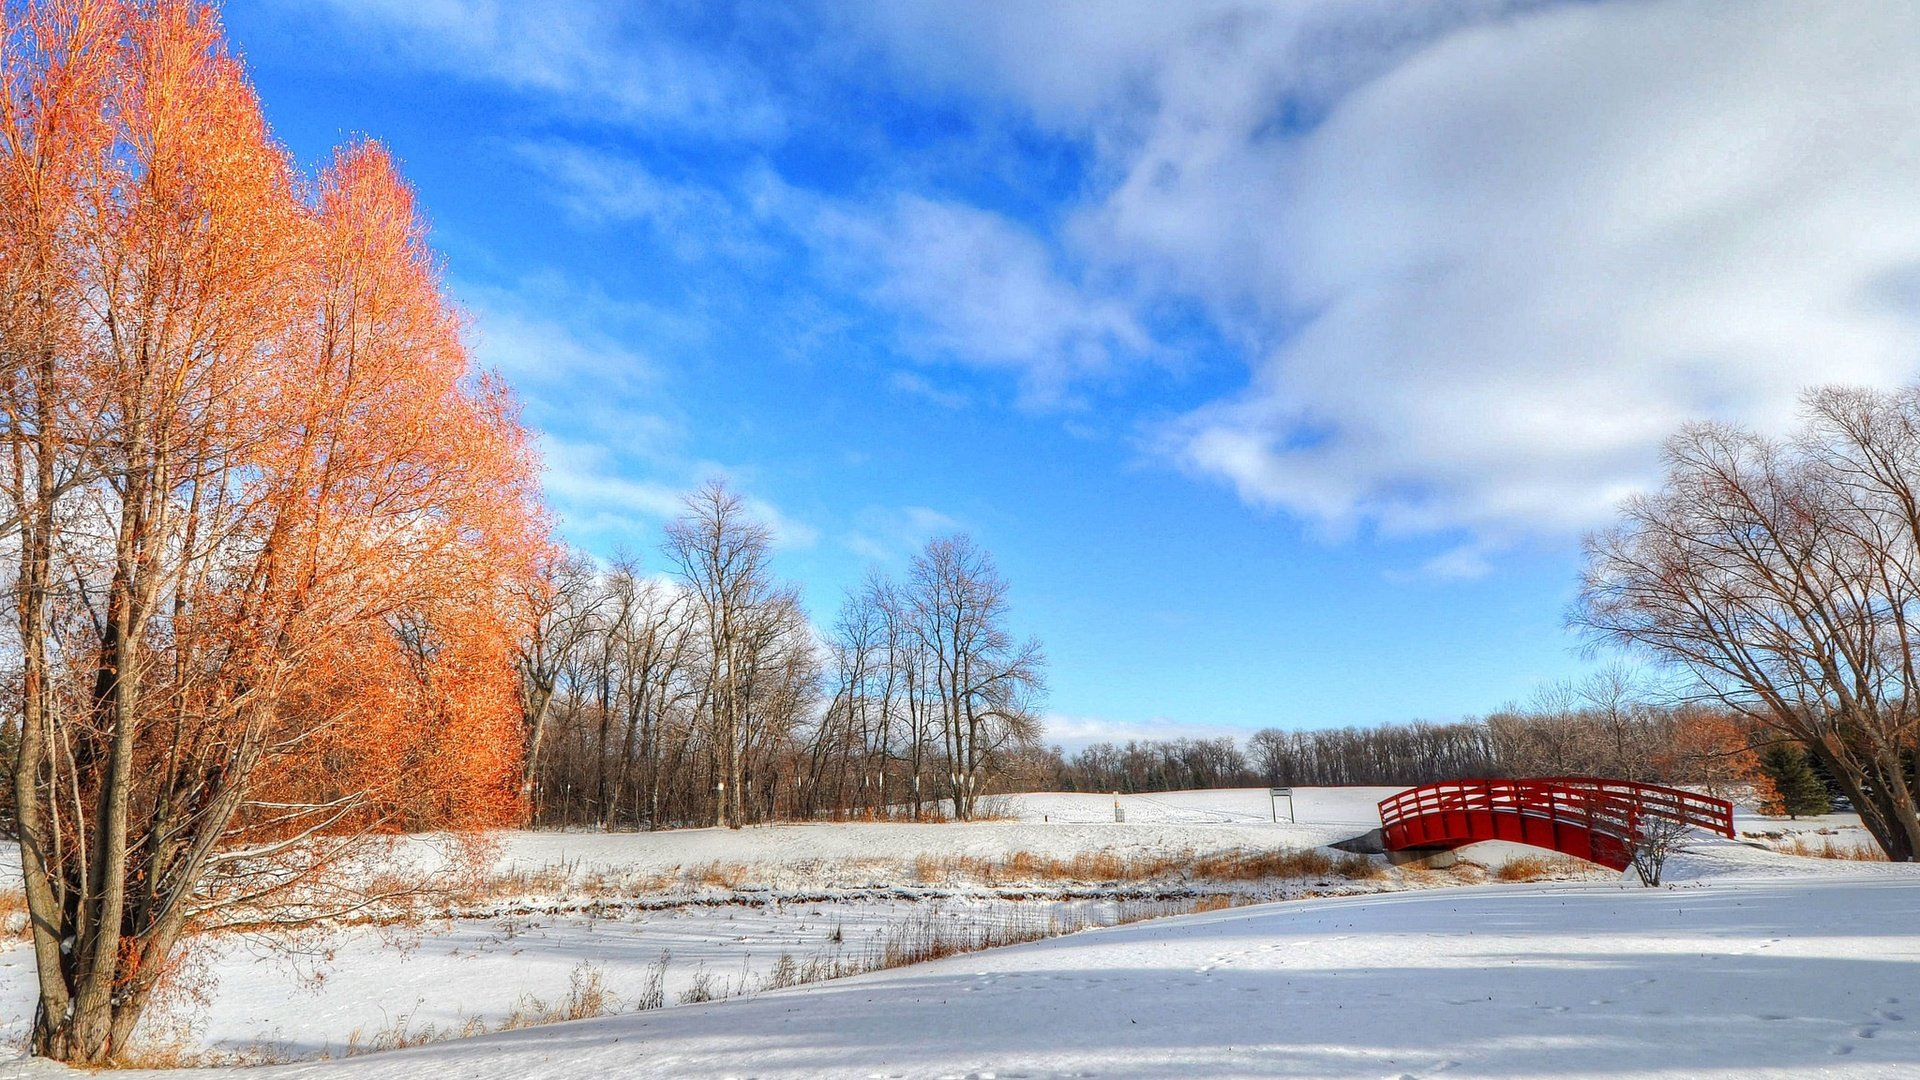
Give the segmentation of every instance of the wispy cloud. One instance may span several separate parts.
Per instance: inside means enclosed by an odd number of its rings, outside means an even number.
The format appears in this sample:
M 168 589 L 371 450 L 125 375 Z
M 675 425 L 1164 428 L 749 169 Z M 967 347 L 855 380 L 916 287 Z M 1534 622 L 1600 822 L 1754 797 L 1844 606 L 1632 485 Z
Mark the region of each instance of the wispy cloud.
M 559 278 L 535 275 L 512 286 L 462 284 L 456 289 L 470 311 L 470 334 L 478 362 L 508 376 L 522 397 L 528 422 L 536 429 L 545 465 L 544 489 L 575 540 L 604 548 L 651 548 L 657 541 L 661 524 L 685 512 L 684 496 L 707 479 L 737 477 L 743 470 L 697 457 L 687 447 L 687 425 L 676 412 L 657 367 L 623 343 L 617 331 L 635 320 L 652 321 L 654 311 L 616 302 Z M 809 549 L 820 541 L 820 531 L 741 483 L 750 513 L 768 525 L 778 546 Z
M 883 207 L 832 205 L 813 218 L 808 231 L 828 262 L 876 304 L 900 316 L 903 344 L 923 357 L 1013 372 L 1030 402 L 1056 404 L 1086 379 L 1110 377 L 1129 360 L 1148 354 L 1155 347 L 1152 336 L 1129 303 L 1076 277 L 1061 255 L 1029 228 L 997 213 L 955 202 L 904 194 Z
M 909 71 L 921 70 L 953 92 L 996 96 L 1096 150 L 1098 184 L 1066 232 L 1083 257 L 1132 274 L 1153 294 L 1195 297 L 1251 356 L 1248 386 L 1167 426 L 1162 450 L 1195 473 L 1231 482 L 1244 499 L 1340 527 L 1564 535 L 1604 519 L 1615 499 L 1650 479 L 1660 438 L 1688 419 L 1715 416 L 1780 427 L 1805 383 L 1833 380 L 1886 384 L 1913 377 L 1920 348 L 1920 307 L 1885 283 L 1913 280 L 1920 257 L 1920 190 L 1910 182 L 1920 133 L 1920 67 L 1909 48 L 1920 18 L 1908 5 L 1703 4 L 1676 2 L 1604 5 L 1154 5 L 1124 10 L 1031 6 L 972 12 L 876 5 L 869 19 Z M 1477 570 L 1464 556 L 1435 571 Z
M 811 271 L 811 287 L 856 297 L 888 323 L 897 350 L 919 362 L 1010 374 L 1028 405 L 1051 408 L 1067 401 L 1088 383 L 1112 379 L 1157 349 L 1156 341 L 1128 300 L 1093 283 L 1031 227 L 1002 214 L 954 201 L 902 194 L 863 199 L 827 195 L 797 187 L 757 166 L 718 184 L 665 181 L 638 160 L 557 141 L 521 144 L 518 155 L 553 181 L 555 198 L 578 219 L 595 223 L 639 223 L 663 237 L 686 260 L 721 258 L 738 264 L 766 262 L 779 250 L 798 249 Z M 953 404 L 961 400 L 950 391 L 931 396 L 926 378 L 907 371 L 896 386 Z
M 944 513 L 924 506 L 909 506 L 901 508 L 868 507 L 857 515 L 854 529 L 845 535 L 842 542 L 850 551 L 871 562 L 888 565 L 903 563 L 937 536 L 963 531 L 962 523 Z
M 971 397 L 964 392 L 943 388 L 921 373 L 910 371 L 898 371 L 888 378 L 889 387 L 900 393 L 919 398 L 948 409 L 961 409 L 971 404 Z
M 806 312 L 820 351 L 878 328 L 895 390 L 953 404 L 991 400 L 977 378 L 1010 382 L 1024 406 L 1074 407 L 1173 354 L 1162 313 L 1194 310 L 1247 364 L 1245 382 L 1127 422 L 1151 425 L 1163 461 L 1339 533 L 1359 528 L 1470 538 L 1426 567 L 1427 576 L 1473 577 L 1513 537 L 1564 537 L 1605 519 L 1615 501 L 1654 476 L 1660 439 L 1690 418 L 1720 417 L 1780 428 L 1808 382 L 1897 383 L 1920 371 L 1920 191 L 1911 180 L 1920 149 L 1920 13 L 1894 2 L 1825 6 L 1767 0 L 1731 7 L 1680 0 L 1624 4 L 1375 0 L 1277 6 L 1228 0 L 1088 6 L 852 3 L 815 18 L 779 66 L 742 45 L 772 39 L 705 25 L 685 8 L 639 14 L 582 0 L 523 6 L 485 0 L 327 0 L 337 19 L 377 32 L 406 62 L 513 89 L 567 116 L 729 145 L 688 176 L 628 145 L 546 133 L 517 145 L 576 221 L 648 229 L 687 259 L 737 266 L 778 259 L 784 293 L 764 307 Z M 881 137 L 794 88 L 796 70 L 852 94 L 867 76 L 932 112 L 959 100 L 997 115 L 952 135 L 1071 159 L 1073 176 L 1046 194 L 995 200 L 992 188 L 866 153 L 832 176 L 789 166 L 798 136 L 841 151 Z M 879 61 L 864 75 L 821 68 L 825 55 Z
M 714 139 L 764 139 L 783 128 L 783 114 L 751 65 L 716 63 L 708 51 L 692 48 L 674 35 L 676 11 L 667 6 L 633 7 L 582 0 L 542 0 L 537 4 L 506 0 L 322 0 L 325 7 L 359 33 L 373 32 L 398 59 L 460 78 L 486 80 L 538 95 L 552 108 L 586 119 L 650 125 L 667 124 Z
M 1159 718 L 1142 722 L 1114 721 L 1095 717 L 1049 714 L 1044 719 L 1045 739 L 1050 744 L 1059 746 L 1069 754 L 1095 743 L 1104 742 L 1122 744 L 1131 741 L 1230 737 L 1242 743 L 1253 729 Z

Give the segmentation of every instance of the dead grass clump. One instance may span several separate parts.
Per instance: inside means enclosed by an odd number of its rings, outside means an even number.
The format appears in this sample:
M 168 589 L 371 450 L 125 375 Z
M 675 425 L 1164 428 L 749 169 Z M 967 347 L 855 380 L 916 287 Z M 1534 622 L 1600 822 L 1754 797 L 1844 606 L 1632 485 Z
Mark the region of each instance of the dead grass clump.
M 1554 873 L 1555 868 L 1550 860 L 1544 857 L 1530 855 L 1513 858 L 1505 863 L 1496 870 L 1494 876 L 1502 882 L 1531 882 L 1546 879 Z
M 696 868 L 689 872 L 689 879 L 693 885 L 701 887 L 736 890 L 747 880 L 747 869 L 740 864 L 730 863 L 712 862 Z
M 530 995 L 523 996 L 495 1030 L 512 1030 L 539 1025 L 608 1015 L 620 1009 L 620 999 L 605 987 L 602 971 L 590 962 L 583 962 L 571 971 L 568 993 L 557 1002 L 550 1003 Z
M 1029 851 L 1017 851 L 1005 859 L 1001 865 L 1000 871 L 1003 876 L 1017 880 L 1030 880 L 1046 877 L 1052 861 L 1043 859 Z
M 641 990 L 631 1003 L 633 1011 L 642 1011 L 662 1008 L 665 1004 L 665 995 L 664 986 L 666 970 L 671 960 L 671 953 L 664 951 L 650 966 Z
M 1192 851 L 1127 857 L 1113 852 L 1079 852 L 1067 858 L 1048 857 L 1028 851 L 1016 851 L 996 861 L 967 857 L 919 856 L 914 865 L 915 878 L 925 884 L 965 878 L 995 885 L 1052 882 L 1119 884 L 1179 878 L 1204 881 L 1249 882 L 1280 878 L 1314 878 L 1337 877 L 1353 880 L 1376 880 L 1385 876 L 1384 867 L 1368 856 L 1341 853 L 1338 857 L 1320 848 L 1265 850 L 1241 850 L 1199 855 Z
M 175 1069 L 249 1068 L 289 1064 L 296 1060 L 283 1045 L 260 1044 L 229 1051 L 191 1049 L 183 1042 L 142 1040 L 132 1049 L 116 1058 L 109 1067 L 113 1069 L 139 1069 L 144 1070 Z
M 1336 861 L 1320 848 L 1230 852 L 1203 857 L 1193 863 L 1191 871 L 1193 877 L 1221 881 L 1252 881 L 1273 878 L 1330 877 L 1335 871 Z
M 357 1028 L 349 1033 L 342 1055 L 349 1057 L 372 1053 L 409 1048 L 454 1039 L 475 1037 L 487 1032 L 485 1021 L 477 1017 L 468 1018 L 456 1024 L 443 1027 L 429 1023 L 414 1028 L 412 1013 L 401 1013 L 388 1027 L 369 1033 Z
M 29 917 L 24 892 L 16 890 L 0 890 L 0 933 L 7 936 L 26 937 L 28 933 Z
M 1386 869 L 1382 862 L 1370 856 L 1356 853 L 1343 853 L 1334 860 L 1334 874 L 1349 880 L 1363 881 L 1380 880 L 1387 876 Z
M 1068 874 L 1075 880 L 1094 882 L 1116 882 L 1129 879 L 1129 868 L 1126 860 L 1111 852 L 1084 852 L 1076 854 L 1071 862 Z
M 1405 863 L 1394 868 L 1401 880 L 1413 887 L 1430 887 L 1447 883 L 1450 877 L 1449 871 L 1438 870 L 1415 863 Z
M 997 880 L 993 861 L 985 858 L 959 855 L 940 856 L 928 854 L 923 854 L 916 857 L 913 870 L 915 879 L 922 884 L 937 884 L 965 881 L 992 883 Z
M 704 970 L 698 970 L 694 975 L 690 983 L 677 997 L 677 1003 L 683 1005 L 709 1002 L 725 996 L 724 989 L 718 990 L 714 986 L 712 973 Z
M 1774 843 L 1775 850 L 1798 856 L 1836 860 L 1874 862 L 1887 861 L 1885 853 L 1872 843 L 1837 844 L 1832 836 L 1823 836 L 1818 846 L 1812 845 L 1804 834 L 1794 834 Z
M 936 912 L 927 912 L 893 926 L 877 955 L 870 956 L 864 966 L 868 970 L 884 970 L 1002 946 L 1038 940 L 1084 928 L 1085 918 L 1064 920 L 1037 912 L 1018 916 L 984 926 L 968 927 Z

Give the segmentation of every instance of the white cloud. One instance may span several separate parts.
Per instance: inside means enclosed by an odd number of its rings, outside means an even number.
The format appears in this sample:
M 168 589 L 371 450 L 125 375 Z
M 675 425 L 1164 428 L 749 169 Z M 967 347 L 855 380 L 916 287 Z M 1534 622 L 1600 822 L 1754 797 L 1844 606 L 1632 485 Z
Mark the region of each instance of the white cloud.
M 555 283 L 527 283 L 515 290 L 463 285 L 457 290 L 472 315 L 469 334 L 475 358 L 481 365 L 505 375 L 525 393 L 574 388 L 582 384 L 597 386 L 602 395 L 624 394 L 655 379 L 654 364 L 600 329 L 569 324 L 542 312 L 564 307 L 592 307 L 591 302 Z
M 964 530 L 960 522 L 944 513 L 924 506 L 910 506 L 901 508 L 869 507 L 856 515 L 855 529 L 843 538 L 843 544 L 857 555 L 872 562 L 886 564 L 904 563 L 923 548 L 930 539 Z
M 589 118 L 651 125 L 669 123 L 713 137 L 759 138 L 781 130 L 785 121 L 766 90 L 745 65 L 720 64 L 673 41 L 668 10 L 655 7 L 638 16 L 624 5 L 568 0 L 325 0 L 326 5 L 356 30 L 383 33 L 385 45 L 409 62 L 465 78 L 480 78 L 543 95 L 557 107 Z
M 1129 362 L 1158 348 L 1127 299 L 1085 280 L 1038 232 L 1004 215 L 961 203 L 902 193 L 871 200 L 826 196 L 789 185 L 772 173 L 752 169 L 741 177 L 686 184 L 664 179 L 635 159 L 556 140 L 518 144 L 518 156 L 551 179 L 556 199 L 575 217 L 591 223 L 632 222 L 646 225 L 687 260 L 713 256 L 734 264 L 767 262 L 775 256 L 777 237 L 799 241 L 824 284 L 851 292 L 897 320 L 897 344 L 918 359 L 1011 373 L 1028 405 L 1061 405 L 1082 382 L 1113 377 Z M 937 388 L 916 373 L 902 372 L 893 386 L 953 406 L 965 398 Z
M 971 400 L 967 394 L 957 390 L 944 389 L 920 373 L 909 371 L 900 371 L 889 377 L 888 384 L 891 389 L 907 395 L 920 398 L 947 409 L 958 409 L 967 406 Z
M 601 521 L 654 526 L 683 512 L 686 488 L 648 480 L 629 478 L 606 444 L 568 441 L 546 433 L 539 440 L 546 469 L 545 488 L 549 497 L 570 520 L 573 516 L 593 517 Z
M 544 490 L 576 539 L 593 536 L 630 548 L 650 549 L 660 540 L 662 524 L 687 513 L 686 497 L 704 481 L 724 473 L 709 463 L 640 463 L 616 452 L 612 440 L 576 441 L 544 433 L 538 438 L 545 466 Z M 748 514 L 768 527 L 776 548 L 793 549 L 813 548 L 820 540 L 820 530 L 761 497 L 743 492 L 743 501 Z
M 653 316 L 556 279 L 535 277 L 510 288 L 464 285 L 459 290 L 473 314 L 469 333 L 478 362 L 505 375 L 524 401 L 527 422 L 535 429 L 545 468 L 543 489 L 575 542 L 651 550 L 663 523 L 685 512 L 684 496 L 710 477 L 726 477 L 742 471 L 687 455 L 685 425 L 673 416 L 658 374 L 643 357 L 621 344 L 613 331 L 630 319 Z M 778 547 L 810 548 L 819 542 L 820 530 L 742 488 L 748 511 L 768 526 Z
M 1898 383 L 1920 371 L 1920 56 L 1920 11 L 1897 5 L 1674 2 L 1501 9 L 1374 4 L 1313 9 L 1169 5 L 1119 16 L 1109 9 L 1006 7 L 931 63 L 956 86 L 970 78 L 1022 102 L 1043 124 L 1087 138 L 1101 183 L 1067 233 L 1076 255 L 1145 283 L 1146 294 L 1196 297 L 1254 358 L 1248 386 L 1169 425 L 1160 446 L 1189 469 L 1231 482 L 1244 498 L 1339 527 L 1372 522 L 1391 532 L 1468 530 L 1483 540 L 1578 530 L 1605 519 L 1615 499 L 1652 478 L 1659 441 L 1687 419 L 1722 416 L 1776 429 L 1791 419 L 1799 389 L 1814 382 Z M 880 17 L 897 48 L 927 60 L 928 39 L 898 32 L 896 15 Z M 1434 572 L 1475 571 L 1465 555 Z
M 708 184 L 670 180 L 657 175 L 635 160 L 558 139 L 519 141 L 514 147 L 517 156 L 547 179 L 556 200 L 574 219 L 594 225 L 631 221 L 645 225 L 684 262 L 715 258 L 734 263 L 761 263 L 772 257 L 774 251 L 764 234 L 764 222 L 755 221 L 736 193 Z
M 766 524 L 771 532 L 775 547 L 793 549 L 803 549 L 815 547 L 820 539 L 820 532 L 818 528 L 781 510 L 768 500 L 753 496 L 746 496 L 745 501 L 748 512 L 754 517 Z
M 1092 717 L 1049 714 L 1043 718 L 1042 741 L 1051 746 L 1059 746 L 1070 754 L 1098 741 L 1122 744 L 1132 741 L 1231 737 L 1242 743 L 1253 731 L 1244 728 L 1158 718 L 1143 722 L 1115 721 Z
M 1503 541 L 1589 528 L 1655 473 L 1659 440 L 1690 418 L 1721 416 L 1777 430 L 1791 419 L 1800 388 L 1821 381 L 1896 384 L 1920 373 L 1920 59 L 1920 13 L 1906 5 L 1666 0 L 1603 4 L 1368 0 L 1282 5 L 1219 0 L 1115 4 L 853 4 L 785 62 L 795 72 L 878 49 L 900 90 L 997 103 L 1086 155 L 1079 188 L 1058 204 L 1014 217 L 937 193 L 912 164 L 860 173 L 848 194 L 810 194 L 765 170 L 707 190 L 549 143 L 530 147 L 576 214 L 641 222 L 670 235 L 685 221 L 740 239 L 742 254 L 789 232 L 808 245 L 818 274 L 897 318 L 902 343 L 920 358 L 1009 374 L 1027 403 L 1060 404 L 1165 352 L 1149 315 L 1194 302 L 1249 360 L 1247 384 L 1156 429 L 1167 460 L 1327 527 L 1465 536 L 1467 543 L 1424 568 L 1429 575 L 1471 576 Z M 516 88 L 573 113 L 773 146 L 825 106 L 799 88 L 775 105 L 770 68 L 719 33 L 683 34 L 676 10 L 640 17 L 580 0 L 521 6 L 490 0 L 329 0 L 415 63 Z M 896 386 L 915 393 L 932 385 L 909 371 Z
M 1034 231 L 1000 214 L 959 203 L 901 194 L 887 206 L 826 205 L 799 226 L 835 270 L 875 303 L 902 316 L 904 344 L 921 355 L 1015 373 L 1029 402 L 1058 404 L 1079 381 L 1111 375 L 1127 360 L 1153 351 L 1154 341 L 1129 304 L 1078 279 Z

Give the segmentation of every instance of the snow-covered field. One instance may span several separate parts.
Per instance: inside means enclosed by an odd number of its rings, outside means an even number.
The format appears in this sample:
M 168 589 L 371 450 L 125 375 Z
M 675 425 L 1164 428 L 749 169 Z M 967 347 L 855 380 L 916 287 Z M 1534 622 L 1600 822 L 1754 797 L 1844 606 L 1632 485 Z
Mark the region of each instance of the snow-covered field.
M 1123 822 L 1116 822 L 1113 795 L 1049 793 L 1000 797 L 989 804 L 999 819 L 961 825 L 896 822 L 764 826 L 744 830 L 690 829 L 656 833 L 530 832 L 502 833 L 496 871 L 545 878 L 558 867 L 577 885 L 591 883 L 615 894 L 706 867 L 772 894 L 833 894 L 919 885 L 915 864 L 922 859 L 1004 859 L 1019 852 L 1057 860 L 1095 851 L 1126 859 L 1148 859 L 1243 850 L 1316 847 L 1352 837 L 1379 825 L 1377 803 L 1396 788 L 1301 789 L 1293 823 L 1287 821 L 1284 800 L 1275 823 L 1266 788 L 1120 796 Z
M 535 996 L 552 1006 L 586 972 L 630 1006 L 659 977 L 667 1008 L 506 1032 L 399 1051 L 270 1068 L 260 1076 L 306 1078 L 696 1076 L 1705 1076 L 1920 1076 L 1920 977 L 1920 868 L 1794 857 L 1731 841 L 1704 841 L 1669 869 L 1670 889 L 1647 890 L 1616 880 L 1438 889 L 1265 904 L 1121 926 L 792 989 L 768 990 L 776 965 L 859 959 L 914 928 L 1103 923 L 1153 912 L 1150 901 L 1111 895 L 1016 900 L 979 887 L 929 888 L 907 871 L 917 860 L 1121 850 L 1137 857 L 1321 844 L 1370 828 L 1376 790 L 1300 791 L 1297 824 L 1271 823 L 1265 790 L 1125 797 L 1117 824 L 1111 796 L 1036 795 L 1006 801 L 1007 820 L 960 826 L 861 824 L 647 834 L 513 834 L 503 838 L 496 869 L 552 888 L 553 896 L 518 898 L 494 916 L 452 919 L 396 948 L 371 929 L 337 934 L 324 955 L 292 957 L 227 940 L 208 957 L 216 982 L 185 1045 L 226 1051 L 256 1045 L 300 1059 L 379 1037 L 493 1025 Z M 16 943 L 0 950 L 0 1024 L 17 1039 L 31 1008 L 31 958 Z M 1854 841 L 1845 815 L 1794 824 L 1742 815 L 1742 833 L 1804 831 Z M 602 890 L 621 903 L 540 909 L 572 886 Z M 0 1075 L 61 1076 L 57 1065 L 0 1061 Z M 691 869 L 718 865 L 734 891 L 722 897 Z M 1371 890 L 1435 884 L 1431 876 L 1364 884 Z M 675 1005 L 701 991 L 735 1000 Z M 1494 863 L 1513 851 L 1480 851 Z

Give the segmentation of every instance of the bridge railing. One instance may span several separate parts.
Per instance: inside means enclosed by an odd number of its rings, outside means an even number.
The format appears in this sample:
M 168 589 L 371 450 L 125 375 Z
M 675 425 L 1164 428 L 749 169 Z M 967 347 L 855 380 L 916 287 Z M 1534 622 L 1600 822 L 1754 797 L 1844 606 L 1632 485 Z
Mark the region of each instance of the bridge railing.
M 1731 803 L 1675 788 L 1589 777 L 1554 777 L 1511 780 L 1480 779 L 1433 783 L 1410 789 L 1378 803 L 1388 846 L 1394 846 L 1397 837 L 1411 839 L 1424 831 L 1411 825 L 1419 819 L 1437 813 L 1469 811 L 1505 812 L 1579 826 L 1628 841 L 1639 834 L 1643 818 L 1664 818 L 1734 837 Z

